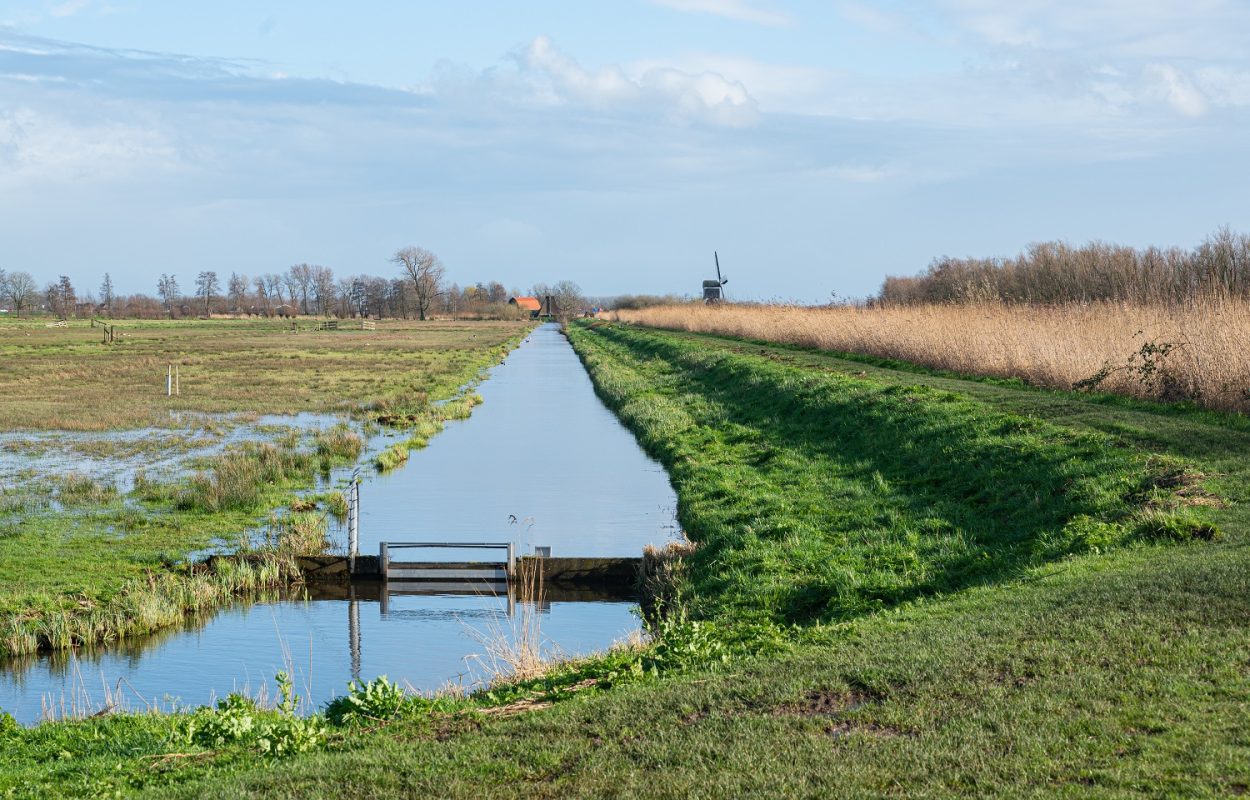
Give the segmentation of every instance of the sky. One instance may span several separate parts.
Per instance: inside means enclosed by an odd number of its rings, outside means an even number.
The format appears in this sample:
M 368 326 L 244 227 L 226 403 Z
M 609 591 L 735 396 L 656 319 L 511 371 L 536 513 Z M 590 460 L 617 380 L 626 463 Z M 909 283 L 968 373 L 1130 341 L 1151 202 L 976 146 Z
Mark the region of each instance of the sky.
M 1250 230 L 1250 3 L 1245 0 L 791 0 L 649 0 L 335 3 L 262 0 L 0 0 L 0 268 L 32 272 L 41 283 L 66 273 L 83 293 L 109 271 L 119 292 L 155 292 L 157 275 L 172 272 L 187 290 L 200 270 L 256 275 L 303 262 L 329 265 L 337 275 L 397 273 L 388 257 L 407 244 L 434 250 L 459 283 L 497 280 L 512 288 L 570 279 L 590 294 L 697 293 L 718 251 L 730 299 L 818 302 L 873 294 L 886 274 L 915 274 L 940 255 L 1007 256 L 1043 239 L 1193 246 L 1221 225 Z

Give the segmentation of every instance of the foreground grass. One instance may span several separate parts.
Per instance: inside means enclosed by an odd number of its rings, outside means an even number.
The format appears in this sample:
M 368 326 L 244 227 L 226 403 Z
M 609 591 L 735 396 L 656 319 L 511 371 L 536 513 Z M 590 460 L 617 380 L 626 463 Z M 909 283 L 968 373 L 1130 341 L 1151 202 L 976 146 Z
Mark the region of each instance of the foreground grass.
M 0 732 L 0 790 L 13 794 L 131 792 L 190 797 L 597 796 L 1209 796 L 1243 793 L 1250 782 L 1250 551 L 1246 537 L 1249 435 L 1239 419 L 1103 405 L 1075 396 L 892 371 L 819 354 L 716 338 L 596 326 L 571 332 L 603 396 L 671 471 L 685 529 L 700 545 L 668 600 L 692 618 L 665 632 L 655 649 L 579 665 L 543 686 L 520 686 L 445 707 L 425 703 L 356 727 L 331 726 L 316 746 L 281 760 L 250 747 L 205 743 L 187 735 L 192 716 L 130 716 Z M 547 711 L 505 717 L 520 697 L 556 703 Z
M 279 320 L 183 320 L 168 322 L 125 321 L 118 324 L 118 338 L 111 346 L 100 343 L 100 332 L 85 322 L 71 322 L 67 328 L 46 328 L 42 322 L 0 320 L 0 397 L 0 430 L 98 430 L 171 424 L 170 411 L 273 413 L 370 410 L 383 413 L 404 413 L 419 405 L 418 400 L 448 397 L 524 334 L 527 322 L 381 322 L 376 331 L 313 331 L 307 321 L 298 332 Z M 166 369 L 178 364 L 181 394 L 166 398 Z

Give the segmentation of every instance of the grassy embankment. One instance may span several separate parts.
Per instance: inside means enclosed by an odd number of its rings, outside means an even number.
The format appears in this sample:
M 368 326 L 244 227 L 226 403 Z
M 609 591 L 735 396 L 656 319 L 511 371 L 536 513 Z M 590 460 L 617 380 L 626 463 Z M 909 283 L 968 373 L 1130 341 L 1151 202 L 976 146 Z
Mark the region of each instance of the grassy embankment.
M 107 482 L 77 474 L 16 481 L 0 488 L 0 656 L 125 638 L 179 622 L 186 614 L 211 607 L 240 592 L 286 584 L 294 573 L 290 555 L 324 547 L 325 513 L 341 509 L 342 499 L 328 494 L 316 508 L 300 500 L 289 514 L 269 517 L 267 540 L 255 545 L 269 556 L 249 564 L 225 565 L 212 575 L 190 575 L 178 562 L 188 553 L 221 541 L 234 548 L 252 547 L 247 534 L 334 464 L 352 463 L 361 455 L 361 437 L 344 427 L 307 434 L 275 432 L 274 441 L 245 443 L 217 456 L 197 460 L 193 475 L 170 484 L 141 479 L 128 498 Z M 0 325 L 0 358 L 7 368 L 0 375 L 0 425 L 4 430 L 111 429 L 176 424 L 169 411 L 275 413 L 309 410 L 345 412 L 429 434 L 443 419 L 467 414 L 472 395 L 438 406 L 502 355 L 526 330 L 518 324 L 397 324 L 370 331 L 289 333 L 280 323 L 264 321 L 122 323 L 123 336 L 107 347 L 84 322 L 61 330 L 12 321 Z M 212 432 L 171 431 L 136 440 L 64 439 L 64 452 L 158 457 L 171 447 L 193 451 L 199 441 L 211 444 L 230 420 L 195 420 Z M 165 363 L 180 363 L 181 396 L 164 396 Z
M 572 332 L 602 395 L 669 469 L 681 502 L 681 523 L 700 546 L 681 570 L 660 645 L 647 654 L 621 653 L 473 701 L 372 701 L 363 730 L 336 712 L 304 754 L 280 762 L 246 737 L 197 737 L 196 731 L 234 719 L 230 708 L 181 717 L 122 717 L 3 733 L 1 789 L 57 785 L 70 792 L 139 789 L 189 796 L 681 796 L 1210 795 L 1244 792 L 1250 784 L 1250 553 L 1246 549 L 1249 427 L 1242 418 L 1095 403 L 1082 396 L 895 371 L 815 353 L 709 337 L 598 326 Z M 518 712 L 518 698 L 555 707 L 512 717 L 487 709 L 492 703 Z

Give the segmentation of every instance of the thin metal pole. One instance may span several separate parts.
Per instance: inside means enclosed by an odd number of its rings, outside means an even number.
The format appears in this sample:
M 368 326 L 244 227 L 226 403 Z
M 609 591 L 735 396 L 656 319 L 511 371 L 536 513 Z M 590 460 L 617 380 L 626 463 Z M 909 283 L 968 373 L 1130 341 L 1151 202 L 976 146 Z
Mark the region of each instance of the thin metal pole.
M 167 365 L 167 397 L 172 397 L 172 365 Z
M 351 662 L 351 669 L 353 680 L 360 681 L 361 665 L 361 643 L 359 602 L 356 597 L 354 585 L 349 590 L 349 646 Z
M 354 575 L 356 570 L 355 564 L 359 549 L 359 508 L 360 500 L 358 479 L 354 474 L 349 491 L 349 574 Z

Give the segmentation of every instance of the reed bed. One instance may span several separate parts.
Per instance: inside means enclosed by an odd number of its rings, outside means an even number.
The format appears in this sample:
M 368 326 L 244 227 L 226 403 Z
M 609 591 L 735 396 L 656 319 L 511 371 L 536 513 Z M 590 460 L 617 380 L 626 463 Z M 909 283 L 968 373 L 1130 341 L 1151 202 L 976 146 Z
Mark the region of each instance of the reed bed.
M 100 602 L 85 600 L 70 608 L 31 612 L 27 615 L 10 617 L 0 622 L 0 657 L 24 655 L 46 650 L 59 650 L 128 639 L 181 623 L 186 617 L 213 609 L 239 595 L 260 590 L 281 588 L 302 579 L 294 559 L 284 552 L 268 552 L 246 559 L 217 559 L 212 570 L 190 574 L 153 572 L 144 579 L 128 581 L 108 601 Z
M 660 328 L 726 335 L 911 362 L 931 368 L 965 374 L 1019 379 L 1031 385 L 1064 389 L 1087 388 L 1145 399 L 1192 402 L 1205 408 L 1250 413 L 1250 301 L 1212 297 L 1186 304 L 1153 305 L 1107 302 L 1045 306 L 1013 305 L 994 303 L 861 307 L 810 307 L 775 305 L 674 305 L 614 312 L 615 319 Z

